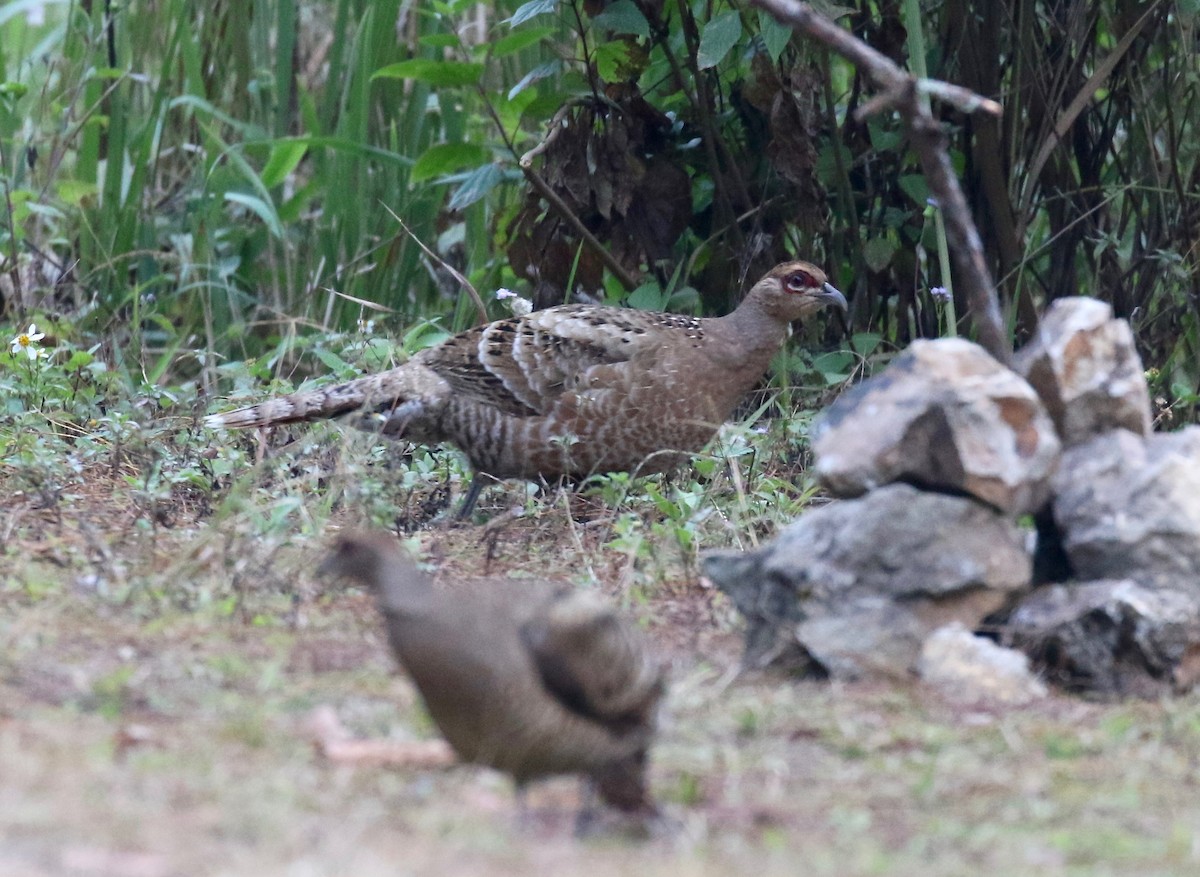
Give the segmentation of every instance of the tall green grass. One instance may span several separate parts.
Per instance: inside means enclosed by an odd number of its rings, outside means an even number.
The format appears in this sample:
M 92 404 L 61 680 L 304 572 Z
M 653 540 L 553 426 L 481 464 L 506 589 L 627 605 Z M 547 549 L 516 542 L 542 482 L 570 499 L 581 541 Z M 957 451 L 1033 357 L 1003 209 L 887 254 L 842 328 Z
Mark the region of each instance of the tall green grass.
M 0 2 L 0 288 L 10 326 L 42 313 L 63 315 L 59 329 L 102 340 L 105 360 L 152 384 L 200 377 L 211 386 L 220 362 L 266 356 L 278 372 L 294 367 L 287 340 L 311 328 L 351 328 L 359 318 L 392 315 L 399 327 L 436 315 L 454 329 L 476 318 L 470 301 L 397 222 L 486 290 L 517 282 L 504 258 L 505 231 L 527 190 L 515 158 L 545 137 L 545 124 L 572 99 L 605 103 L 604 88 L 634 81 L 650 107 L 676 120 L 667 154 L 693 183 L 694 222 L 677 242 L 666 272 L 683 288 L 720 258 L 737 262 L 736 242 L 755 241 L 765 219 L 772 245 L 815 254 L 855 299 L 857 326 L 896 346 L 940 328 L 927 288 L 945 283 L 945 257 L 913 158 L 894 118 L 856 122 L 851 114 L 870 92 L 853 70 L 759 14 L 732 4 L 665 4 L 653 25 L 629 2 L 608 4 L 600 25 L 572 0 L 402 3 L 398 0 L 130 0 L 126 3 Z M 1017 334 L 1026 330 L 1045 301 L 1067 293 L 1098 294 L 1132 318 L 1164 398 L 1190 414 L 1200 392 L 1197 228 L 1200 71 L 1187 61 L 1197 18 L 1194 4 L 1149 4 L 1131 18 L 1116 0 L 1078 5 L 1057 17 L 1048 3 L 1011 7 L 963 2 L 838 7 L 842 23 L 877 44 L 907 21 L 912 66 L 1000 97 L 1007 110 L 999 125 L 944 112 L 954 157 L 964 177 Z M 760 104 L 778 86 L 807 120 L 773 153 L 771 111 Z M 709 308 L 729 307 L 738 285 L 719 271 L 701 296 Z M 798 190 L 780 171 L 811 178 Z
M 30 309 L 86 316 L 78 328 L 105 337 L 115 363 L 153 381 L 194 371 L 198 362 L 257 355 L 300 326 L 348 327 L 365 312 L 355 298 L 379 304 L 409 321 L 419 313 L 454 311 L 456 285 L 442 282 L 395 217 L 435 249 L 440 236 L 465 243 L 444 248 L 448 258 L 485 275 L 498 273 L 491 241 L 491 205 L 483 200 L 450 217 L 443 208 L 449 186 L 435 180 L 412 185 L 413 162 L 433 144 L 480 138 L 476 108 L 412 79 L 374 78 L 375 71 L 410 57 L 441 58 L 440 41 L 461 24 L 462 15 L 408 7 L 395 0 L 320 3 L 135 0 L 112 11 L 97 1 L 89 13 L 73 2 L 45 5 L 43 22 L 30 21 L 41 5 L 21 1 L 0 6 L 0 143 L 6 199 L 0 244 L 9 267 L 48 260 L 64 278 L 55 290 L 30 268 L 22 294 L 13 289 L 6 304 L 15 323 Z

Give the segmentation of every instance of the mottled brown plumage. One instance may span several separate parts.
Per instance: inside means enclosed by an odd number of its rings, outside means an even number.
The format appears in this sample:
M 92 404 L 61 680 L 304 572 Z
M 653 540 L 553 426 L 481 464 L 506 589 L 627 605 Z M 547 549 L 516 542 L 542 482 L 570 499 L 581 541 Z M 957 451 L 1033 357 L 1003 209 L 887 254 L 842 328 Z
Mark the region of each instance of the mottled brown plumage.
M 396 539 L 383 533 L 341 537 L 320 573 L 352 577 L 375 589 L 393 649 L 421 693 L 431 717 L 462 760 L 490 766 L 512 775 L 519 787 L 532 780 L 553 774 L 578 773 L 594 780 L 603 800 L 624 811 L 653 812 L 645 784 L 645 763 L 665 685 L 663 673 L 636 629 L 596 597 L 573 589 L 532 581 L 493 581 L 474 583 L 470 592 L 440 592 L 399 550 Z
M 845 298 L 827 282 L 824 272 L 805 261 L 778 265 L 754 285 L 734 313 L 715 319 L 591 305 L 565 305 L 476 327 L 421 352 L 397 368 L 334 386 L 290 395 L 205 419 L 207 427 L 255 427 L 350 415 L 354 426 L 423 443 L 451 442 L 465 452 L 476 472 L 499 478 L 550 479 L 612 471 L 655 472 L 672 469 L 685 455 L 700 450 L 764 373 L 788 334 L 788 325 L 830 303 L 845 308 Z

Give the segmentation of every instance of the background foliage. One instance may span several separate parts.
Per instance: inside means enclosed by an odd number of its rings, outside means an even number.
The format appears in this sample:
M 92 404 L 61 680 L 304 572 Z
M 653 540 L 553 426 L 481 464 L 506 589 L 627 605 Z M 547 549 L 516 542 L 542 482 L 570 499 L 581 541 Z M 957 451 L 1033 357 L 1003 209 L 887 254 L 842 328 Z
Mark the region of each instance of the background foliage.
M 392 312 L 404 329 L 441 314 L 445 329 L 474 323 L 477 310 L 442 262 L 465 273 L 480 290 L 514 287 L 543 305 L 579 297 L 718 313 L 732 307 L 747 281 L 789 253 L 810 256 L 852 297 L 855 341 L 847 346 L 841 324 L 826 329 L 825 345 L 869 353 L 878 335 L 893 346 L 950 329 L 927 290 L 948 284 L 938 260 L 935 213 L 895 119 L 851 117 L 870 95 L 855 71 L 746 4 L 660 0 L 402 3 L 398 0 L 41 2 L 18 0 L 0 5 L 1 313 L 14 331 L 35 318 L 102 359 L 149 386 L 197 381 L 215 391 L 222 363 L 263 356 L 257 377 L 296 367 L 297 355 L 315 350 L 314 369 L 329 370 L 322 344 L 296 342 L 304 327 L 342 328 Z M 820 8 L 892 58 L 1001 100 L 1003 120 L 944 115 L 1018 342 L 1047 300 L 1070 294 L 1098 295 L 1134 322 L 1164 413 L 1191 419 L 1198 385 L 1200 178 L 1196 2 L 869 2 Z M 816 369 L 832 380 L 850 372 L 845 356 Z

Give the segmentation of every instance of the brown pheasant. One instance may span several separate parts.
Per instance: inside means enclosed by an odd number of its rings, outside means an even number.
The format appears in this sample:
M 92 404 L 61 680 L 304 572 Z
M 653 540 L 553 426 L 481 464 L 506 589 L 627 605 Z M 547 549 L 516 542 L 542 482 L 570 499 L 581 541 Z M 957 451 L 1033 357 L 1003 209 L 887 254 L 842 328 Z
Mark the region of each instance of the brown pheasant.
M 466 594 L 440 592 L 401 552 L 394 537 L 383 533 L 341 537 L 319 573 L 357 579 L 375 590 L 394 652 L 413 680 L 438 728 L 462 760 L 490 766 L 512 775 L 520 791 L 529 781 L 553 774 L 580 773 L 594 781 L 603 801 L 623 811 L 648 815 L 656 812 L 645 787 L 645 765 L 665 684 L 662 668 L 651 656 L 639 631 L 599 600 L 584 592 L 534 581 L 488 582 Z
M 285 396 L 205 419 L 207 427 L 257 427 L 349 415 L 357 427 L 422 443 L 452 442 L 466 454 L 476 474 L 459 516 L 469 515 L 484 481 L 478 477 L 544 479 L 617 471 L 644 474 L 669 470 L 709 441 L 740 400 L 762 377 L 787 335 L 789 324 L 831 303 L 844 309 L 847 303 L 817 266 L 801 261 L 779 264 L 755 284 L 734 312 L 714 319 L 591 305 L 565 305 L 472 328 L 420 353 L 398 368 L 330 387 Z

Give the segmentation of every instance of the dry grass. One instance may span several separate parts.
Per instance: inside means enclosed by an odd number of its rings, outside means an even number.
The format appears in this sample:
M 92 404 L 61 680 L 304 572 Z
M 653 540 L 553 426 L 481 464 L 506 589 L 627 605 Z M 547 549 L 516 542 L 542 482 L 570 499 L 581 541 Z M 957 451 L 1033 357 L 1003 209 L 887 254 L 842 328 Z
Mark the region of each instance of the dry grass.
M 4 875 L 445 874 L 567 873 L 610 874 L 1194 874 L 1200 863 L 1197 759 L 1200 754 L 1200 704 L 1192 697 L 1159 703 L 1093 704 L 1060 696 L 1018 711 L 959 706 L 916 684 L 832 686 L 768 677 L 730 681 L 739 643 L 724 601 L 683 575 L 634 592 L 625 558 L 610 558 L 553 511 L 490 531 L 474 526 L 423 531 L 421 545 L 448 577 L 536 571 L 579 581 L 588 567 L 641 618 L 672 664 L 674 683 L 652 779 L 676 826 L 669 837 L 642 843 L 614 836 L 585 842 L 571 836 L 576 785 L 564 779 L 537 788 L 533 826 L 518 826 L 506 779 L 479 769 L 403 770 L 335 765 L 319 757 L 306 730 L 306 719 L 317 707 L 329 707 L 359 737 L 425 738 L 434 734 L 406 680 L 393 670 L 367 597 L 312 581 L 308 574 L 322 540 L 270 547 L 237 537 L 235 520 L 157 530 L 132 528 L 119 488 L 96 483 L 70 507 L 47 510 L 24 498 L 0 515 L 8 540 L 0 597 L 0 869 Z

